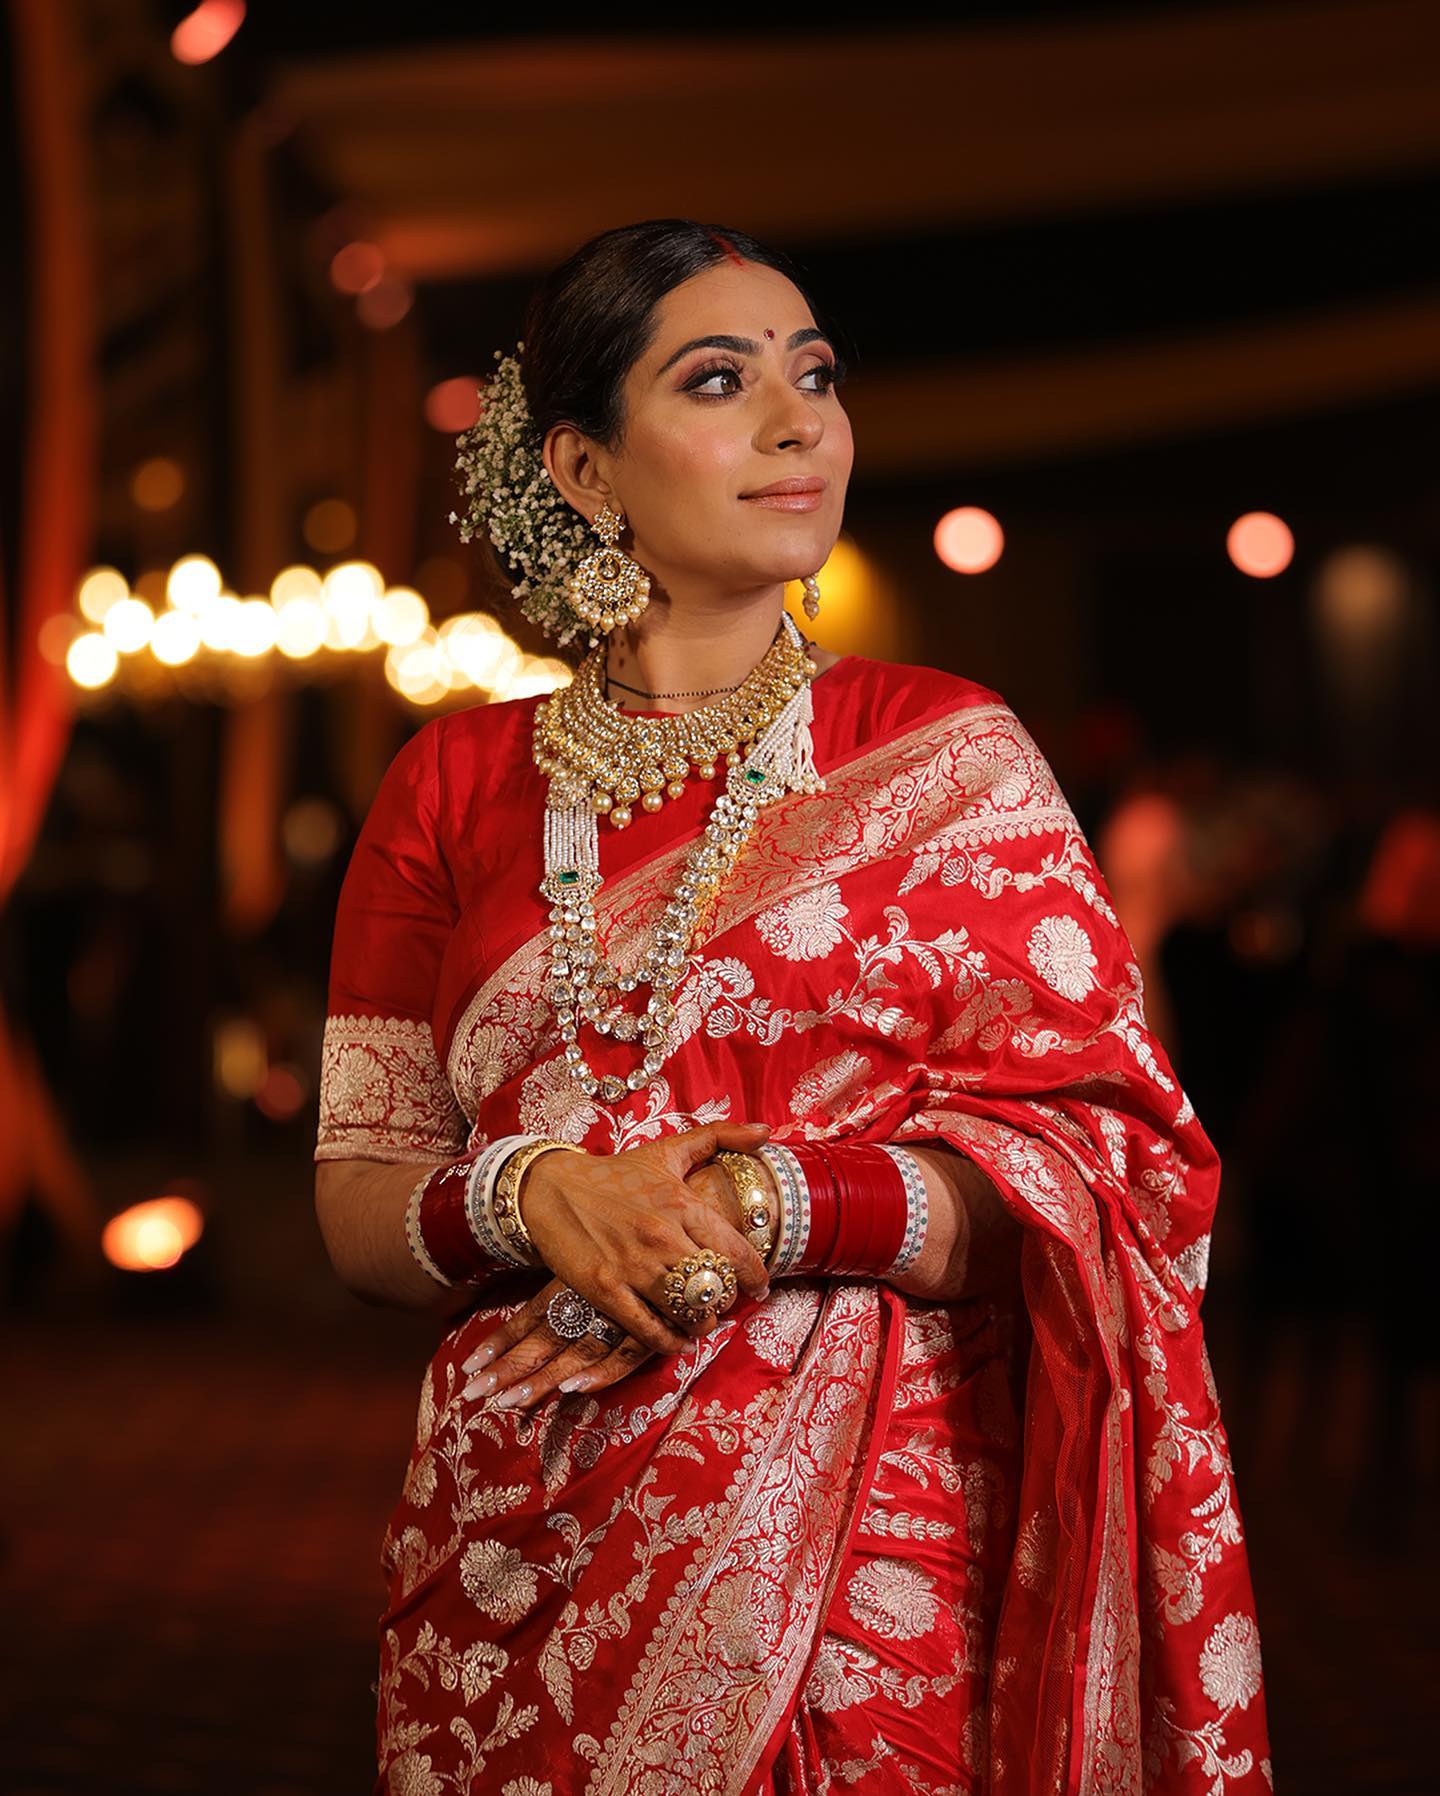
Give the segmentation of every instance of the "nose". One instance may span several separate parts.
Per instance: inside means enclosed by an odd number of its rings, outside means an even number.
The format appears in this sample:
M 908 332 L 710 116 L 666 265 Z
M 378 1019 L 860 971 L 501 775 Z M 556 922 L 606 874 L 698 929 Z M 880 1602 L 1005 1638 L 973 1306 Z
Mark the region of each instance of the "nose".
M 777 449 L 793 445 L 812 446 L 824 435 L 824 420 L 818 409 L 807 397 L 781 378 L 777 383 L 778 395 L 773 412 L 767 417 L 766 440 L 770 448 Z

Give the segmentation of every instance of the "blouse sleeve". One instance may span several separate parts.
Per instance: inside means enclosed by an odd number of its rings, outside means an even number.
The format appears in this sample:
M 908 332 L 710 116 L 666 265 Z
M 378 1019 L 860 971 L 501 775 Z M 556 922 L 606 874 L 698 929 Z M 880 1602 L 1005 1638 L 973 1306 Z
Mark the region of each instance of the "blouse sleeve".
M 459 914 L 456 891 L 440 838 L 441 792 L 436 719 L 425 726 L 401 748 L 387 770 L 358 837 L 340 894 L 334 933 L 322 1054 L 316 1161 L 355 1158 L 401 1163 L 452 1160 L 464 1151 L 469 1129 L 437 1055 L 431 1013 L 442 959 Z

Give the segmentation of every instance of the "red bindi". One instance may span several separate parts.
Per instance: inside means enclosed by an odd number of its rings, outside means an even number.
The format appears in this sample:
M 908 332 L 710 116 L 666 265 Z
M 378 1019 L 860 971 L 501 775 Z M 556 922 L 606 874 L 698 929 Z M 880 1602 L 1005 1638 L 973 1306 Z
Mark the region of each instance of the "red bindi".
M 774 333 L 773 329 L 767 327 L 764 333 L 767 338 L 773 338 L 775 333 Z

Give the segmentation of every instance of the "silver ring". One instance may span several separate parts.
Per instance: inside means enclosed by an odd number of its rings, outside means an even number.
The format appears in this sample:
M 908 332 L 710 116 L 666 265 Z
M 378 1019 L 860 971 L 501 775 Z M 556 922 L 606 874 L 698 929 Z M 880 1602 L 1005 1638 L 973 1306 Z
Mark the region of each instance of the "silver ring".
M 598 1314 L 590 1303 L 572 1288 L 566 1287 L 552 1295 L 545 1312 L 545 1318 L 553 1333 L 563 1340 L 576 1341 L 589 1332 Z
M 625 1338 L 625 1330 L 607 1316 L 595 1311 L 593 1320 L 589 1326 L 588 1332 L 598 1338 L 608 1347 L 614 1347 Z

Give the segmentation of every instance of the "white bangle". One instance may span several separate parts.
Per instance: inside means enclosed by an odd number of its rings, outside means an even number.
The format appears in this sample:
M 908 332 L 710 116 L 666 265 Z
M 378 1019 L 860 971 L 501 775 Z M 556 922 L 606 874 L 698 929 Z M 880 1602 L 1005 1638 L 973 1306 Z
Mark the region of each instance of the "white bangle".
M 453 1289 L 455 1282 L 442 1273 L 425 1246 L 420 1226 L 419 1212 L 426 1187 L 434 1173 L 433 1169 L 419 1179 L 410 1193 L 405 1214 L 405 1229 L 407 1241 L 413 1257 L 424 1272 L 439 1285 Z
M 517 1135 L 501 1136 L 477 1157 L 467 1181 L 466 1208 L 472 1234 L 485 1253 L 502 1264 L 529 1269 L 529 1262 L 519 1258 L 500 1232 L 492 1212 L 495 1180 L 506 1159 L 520 1146 L 538 1138 L 533 1135 Z
M 804 1254 L 810 1236 L 811 1210 L 808 1187 L 800 1162 L 790 1150 L 777 1144 L 766 1142 L 757 1151 L 774 1176 L 780 1199 L 775 1248 L 768 1265 L 771 1278 L 785 1276 Z
M 905 1232 L 897 1255 L 881 1277 L 905 1271 L 919 1255 L 928 1231 L 928 1197 L 923 1170 L 913 1155 L 903 1148 L 888 1144 L 878 1144 L 896 1162 L 904 1182 L 907 1205 Z

